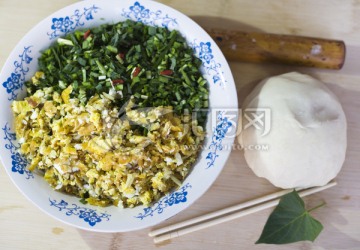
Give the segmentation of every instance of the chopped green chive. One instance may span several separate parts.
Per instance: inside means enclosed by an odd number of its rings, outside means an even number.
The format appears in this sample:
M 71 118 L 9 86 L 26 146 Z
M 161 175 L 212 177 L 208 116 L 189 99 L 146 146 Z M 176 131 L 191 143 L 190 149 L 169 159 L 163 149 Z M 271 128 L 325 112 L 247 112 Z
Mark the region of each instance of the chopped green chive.
M 106 49 L 111 52 L 114 53 L 118 53 L 118 49 L 116 47 L 109 45 L 105 47 L 107 48 Z
M 39 59 L 39 71 L 45 72 L 46 78 L 40 79 L 35 87 L 30 80 L 26 83 L 28 94 L 34 94 L 36 90 L 46 87 L 52 87 L 60 93 L 69 85 L 73 85 L 72 95 L 78 97 L 82 103 L 86 103 L 89 98 L 95 94 L 109 93 L 111 88 L 120 93 L 121 99 L 115 99 L 117 105 L 123 106 L 133 94 L 138 100 L 137 104 L 141 107 L 158 106 L 173 106 L 175 112 L 182 113 L 186 108 L 190 112 L 209 107 L 207 81 L 203 77 L 200 70 L 201 60 L 194 56 L 193 49 L 188 46 L 184 37 L 176 30 L 170 31 L 166 28 L 160 27 L 147 26 L 141 23 L 128 20 L 127 21 L 114 24 L 106 24 L 90 29 L 76 31 L 58 39 L 56 43 L 48 49 L 44 51 Z M 198 120 L 200 125 L 205 120 L 206 115 Z
M 60 38 L 58 38 L 57 41 L 59 45 L 65 45 L 74 46 L 73 42 L 71 40 Z

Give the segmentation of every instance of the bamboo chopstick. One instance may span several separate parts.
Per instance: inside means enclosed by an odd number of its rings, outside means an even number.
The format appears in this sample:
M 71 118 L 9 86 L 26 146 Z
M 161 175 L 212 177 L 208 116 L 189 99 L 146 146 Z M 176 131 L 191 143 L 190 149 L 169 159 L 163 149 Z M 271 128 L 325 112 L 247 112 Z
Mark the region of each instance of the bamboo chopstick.
M 167 232 L 175 230 L 179 228 L 183 227 L 213 218 L 229 213 L 245 208 L 249 207 L 271 200 L 278 198 L 292 191 L 292 189 L 285 189 L 287 190 L 282 190 L 262 197 L 239 204 L 229 207 L 203 215 L 181 222 L 175 224 L 151 231 L 148 235 L 152 237 L 155 236 L 166 233 Z
M 238 218 L 272 207 L 277 205 L 279 201 L 281 196 L 292 191 L 293 190 L 283 190 L 278 192 L 237 205 L 233 206 L 223 209 L 182 222 L 169 226 L 159 229 L 153 231 L 149 233 L 149 236 L 158 236 L 154 238 L 154 242 L 157 243 L 184 235 L 193 232 L 209 227 Z M 298 196 L 303 197 L 321 191 L 334 186 L 338 183 L 335 182 L 331 182 L 324 186 L 312 188 L 300 191 Z M 250 208 L 236 212 L 232 214 L 226 215 L 225 214 L 248 207 Z M 198 223 L 205 220 L 208 220 L 202 223 Z M 173 231 L 177 229 L 180 230 Z

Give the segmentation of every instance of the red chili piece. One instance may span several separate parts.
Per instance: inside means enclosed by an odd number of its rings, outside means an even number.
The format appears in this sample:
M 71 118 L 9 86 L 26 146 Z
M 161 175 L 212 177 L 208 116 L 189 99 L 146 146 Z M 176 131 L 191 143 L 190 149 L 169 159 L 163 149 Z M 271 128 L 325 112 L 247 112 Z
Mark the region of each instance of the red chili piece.
M 138 76 L 141 70 L 141 68 L 140 67 L 136 67 L 134 71 L 133 72 L 132 76 L 134 77 Z
M 171 70 L 164 70 L 160 72 L 160 75 L 164 75 L 169 76 L 173 74 L 173 71 Z
M 123 84 L 124 82 L 124 80 L 122 79 L 116 79 L 112 80 L 113 84 L 116 85 Z
M 122 59 L 126 58 L 125 57 L 125 54 L 123 53 L 119 53 L 118 56 Z
M 92 31 L 88 30 L 84 33 L 83 38 L 85 41 L 89 36 L 91 32 Z

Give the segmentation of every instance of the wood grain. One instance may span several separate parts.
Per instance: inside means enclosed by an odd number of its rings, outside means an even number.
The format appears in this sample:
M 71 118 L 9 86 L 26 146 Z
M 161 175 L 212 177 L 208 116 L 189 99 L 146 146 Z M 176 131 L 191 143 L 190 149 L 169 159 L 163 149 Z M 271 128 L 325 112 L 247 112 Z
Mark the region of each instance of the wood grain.
M 205 24 L 215 28 L 230 28 L 248 31 L 301 35 L 344 40 L 348 46 L 346 62 L 342 70 L 334 71 L 302 68 L 286 66 L 229 62 L 236 82 L 240 103 L 260 79 L 273 75 L 294 71 L 307 73 L 324 81 L 337 96 L 342 104 L 348 120 L 348 147 L 346 159 L 342 170 L 336 179 L 338 186 L 304 199 L 310 207 L 325 199 L 326 206 L 314 212 L 314 216 L 322 222 L 325 228 L 315 243 L 304 242 L 283 246 L 253 245 L 259 236 L 271 209 L 195 233 L 156 246 L 147 235 L 149 230 L 115 234 L 101 234 L 76 229 L 57 221 L 40 211 L 24 198 L 11 182 L 1 166 L 0 171 L 0 249 L 160 249 L 253 249 L 258 250 L 297 249 L 301 250 L 312 249 L 360 249 L 360 111 L 360 1 L 340 0 L 275 0 L 200 0 L 196 1 L 190 0 L 175 1 L 171 0 L 163 0 L 163 2 L 188 15 L 201 24 Z M 246 165 L 242 151 L 234 149 L 222 173 L 208 192 L 186 210 L 165 222 L 161 226 L 171 224 L 273 192 L 275 188 L 265 180 L 256 177 Z M 39 21 L 54 11 L 76 1 L 73 0 L 53 1 L 39 0 L 27 1 L 0 1 L 0 66 L 2 67 L 11 50 L 24 34 Z
M 206 28 L 207 31 L 218 45 L 228 60 L 256 63 L 271 63 L 318 68 L 333 69 L 337 70 L 342 68 L 345 60 L 346 50 L 344 42 L 339 40 L 322 39 L 291 35 L 282 35 L 266 33 L 249 32 L 245 32 L 237 30 L 222 29 Z

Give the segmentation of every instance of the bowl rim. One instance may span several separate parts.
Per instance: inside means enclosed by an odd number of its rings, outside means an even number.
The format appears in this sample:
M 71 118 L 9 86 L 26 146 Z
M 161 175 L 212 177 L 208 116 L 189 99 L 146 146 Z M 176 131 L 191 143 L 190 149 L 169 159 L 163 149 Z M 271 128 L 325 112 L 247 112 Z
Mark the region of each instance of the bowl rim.
M 23 189 L 18 184 L 11 174 L 11 171 L 6 166 L 3 157 L 7 154 L 2 152 L 0 154 L 0 159 L 4 168 L 12 181 L 19 191 L 34 205 L 44 212 L 57 220 L 74 227 L 89 231 L 114 233 L 115 232 L 125 232 L 143 229 L 156 225 L 174 216 L 178 213 L 185 210 L 206 193 L 213 184 L 220 174 L 225 165 L 229 157 L 231 150 L 221 152 L 223 158 L 225 159 L 223 164 L 219 164 L 217 171 L 212 173 L 213 177 L 212 181 L 199 193 L 192 199 L 188 200 L 186 203 L 182 204 L 181 209 L 177 209 L 178 211 L 169 215 L 162 217 L 157 220 L 149 221 L 138 226 L 139 227 L 134 227 L 128 230 L 121 230 L 108 228 L 108 229 L 89 227 L 87 223 L 83 226 L 76 222 L 71 222 L 74 220 L 66 220 L 61 218 L 42 206 L 32 199 L 32 197 L 25 193 Z M 113 2 L 122 6 L 127 7 L 131 3 L 140 3 L 145 2 L 148 6 L 151 5 L 158 9 L 171 10 L 180 19 L 184 19 L 192 25 L 201 30 L 208 40 L 212 42 L 211 46 L 218 52 L 218 56 L 222 64 L 222 66 L 226 71 L 227 86 L 233 94 L 231 95 L 232 101 L 231 108 L 238 110 L 238 103 L 235 84 L 229 65 L 220 49 L 215 42 L 200 25 L 184 14 L 171 7 L 161 3 L 151 1 L 143 0 L 134 1 L 130 0 L 110 0 L 109 2 Z M 55 16 L 69 9 L 74 9 L 95 4 L 101 5 L 103 1 L 99 0 L 89 0 L 87 1 L 80 1 L 64 7 L 52 13 L 44 18 L 29 30 L 19 41 L 14 47 L 2 67 L 0 75 L 3 75 L 4 70 L 18 52 L 18 46 L 24 43 L 29 36 L 36 34 L 36 30 Z M 236 137 L 234 137 L 226 142 L 232 145 Z M 198 160 L 200 160 L 202 148 L 198 156 Z M 209 83 L 209 88 L 211 92 L 211 83 Z M 183 185 L 186 184 L 184 180 Z M 191 167 L 194 168 L 195 164 Z

